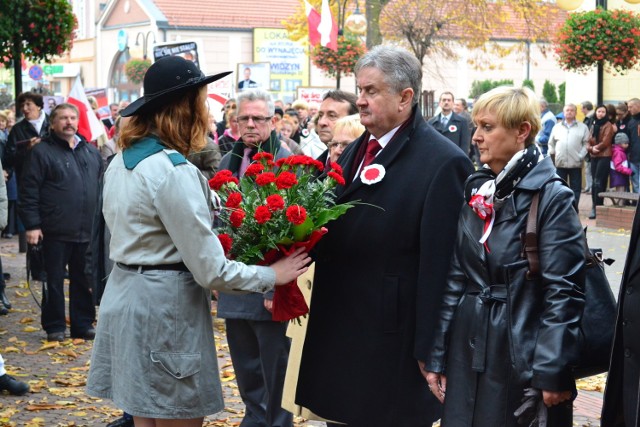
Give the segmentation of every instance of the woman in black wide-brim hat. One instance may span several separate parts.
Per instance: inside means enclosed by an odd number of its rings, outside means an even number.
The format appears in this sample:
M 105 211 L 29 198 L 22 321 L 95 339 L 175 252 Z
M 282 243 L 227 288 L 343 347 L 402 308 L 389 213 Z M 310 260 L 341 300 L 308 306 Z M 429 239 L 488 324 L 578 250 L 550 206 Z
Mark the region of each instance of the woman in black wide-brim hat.
M 145 96 L 135 101 L 121 113 L 123 117 L 132 116 L 118 140 L 123 152 L 116 155 L 105 173 L 103 215 L 111 233 L 110 255 L 115 264 L 102 298 L 87 387 L 89 395 L 113 399 L 116 405 L 133 415 L 136 427 L 201 426 L 205 416 L 223 410 L 223 403 L 210 312 L 210 290 L 265 292 L 277 285 L 287 283 L 306 270 L 307 255 L 299 252 L 269 267 L 249 266 L 225 259 L 223 250 L 211 227 L 212 194 L 199 170 L 184 159 L 188 152 L 200 150 L 205 145 L 207 129 L 206 85 L 230 73 L 206 76 L 191 62 L 178 57 L 167 57 L 159 60 L 150 67 L 144 79 Z

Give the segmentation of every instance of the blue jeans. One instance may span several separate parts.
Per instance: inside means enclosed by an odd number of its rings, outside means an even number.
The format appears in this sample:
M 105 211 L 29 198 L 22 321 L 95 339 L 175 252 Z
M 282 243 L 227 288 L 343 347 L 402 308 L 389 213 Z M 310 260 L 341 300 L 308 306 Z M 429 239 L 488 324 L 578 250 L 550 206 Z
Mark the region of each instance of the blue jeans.
M 632 187 L 632 191 L 635 193 L 639 193 L 640 187 L 640 163 L 629 162 L 629 165 L 632 171 L 631 179 L 630 179 Z

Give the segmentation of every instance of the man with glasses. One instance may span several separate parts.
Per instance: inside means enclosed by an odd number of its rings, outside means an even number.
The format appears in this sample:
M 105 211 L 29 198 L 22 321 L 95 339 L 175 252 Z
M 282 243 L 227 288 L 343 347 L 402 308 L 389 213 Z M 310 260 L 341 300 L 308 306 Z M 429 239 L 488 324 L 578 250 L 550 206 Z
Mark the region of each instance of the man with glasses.
M 281 408 L 282 394 L 290 344 L 289 339 L 286 335 L 287 322 L 274 322 L 271 315 L 273 291 L 265 294 L 251 293 L 240 295 L 227 294 L 220 292 L 218 303 L 218 316 L 226 320 L 227 339 L 240 394 L 246 407 L 245 417 L 241 425 L 291 427 L 293 422 L 291 413 Z M 275 160 L 289 156 L 290 152 L 284 148 L 275 131 L 275 106 L 268 92 L 258 89 L 243 91 L 237 98 L 238 113 L 237 117 L 240 137 L 233 147 L 221 160 L 220 169 L 230 169 L 238 179 L 243 176 L 253 157 L 259 151 L 268 152 L 274 155 Z

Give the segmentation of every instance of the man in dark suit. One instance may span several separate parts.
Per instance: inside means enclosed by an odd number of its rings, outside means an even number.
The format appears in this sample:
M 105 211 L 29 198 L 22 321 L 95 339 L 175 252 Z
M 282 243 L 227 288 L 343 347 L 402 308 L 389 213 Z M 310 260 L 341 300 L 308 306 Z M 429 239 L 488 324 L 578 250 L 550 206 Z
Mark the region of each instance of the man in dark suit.
M 640 309 L 640 273 L 640 248 L 637 244 L 640 240 L 640 214 L 636 209 L 627 257 L 618 298 L 618 312 L 611 361 L 604 398 L 601 420 L 601 427 L 640 427 Z
M 257 88 L 258 86 L 256 82 L 252 80 L 251 79 L 251 70 L 248 66 L 244 70 L 244 80 L 239 81 L 238 85 L 238 89 L 241 90 Z
M 464 118 L 453 111 L 454 101 L 454 95 L 450 92 L 443 92 L 440 97 L 439 105 L 441 110 L 439 114 L 431 118 L 428 122 L 431 125 L 440 133 L 446 137 L 463 150 L 464 154 L 468 154 L 471 141 L 471 135 L 469 131 L 469 124 Z
M 118 118 L 119 112 L 119 107 L 117 103 L 113 103 L 109 105 L 110 113 L 110 117 L 108 117 L 104 119 L 102 119 L 102 122 L 107 129 L 107 130 L 111 130 L 111 129 L 114 125 L 117 118 Z
M 347 184 L 336 188 L 337 203 L 361 202 L 341 217 L 328 224 L 329 232 L 318 245 L 308 328 L 303 351 L 296 398 L 296 403 L 327 419 L 354 427 L 429 426 L 440 417 L 440 405 L 429 392 L 421 365 L 428 355 L 455 239 L 458 215 L 463 202 L 463 184 L 473 168 L 465 153 L 426 124 L 417 105 L 421 91 L 422 69 L 420 62 L 405 49 L 388 46 L 376 46 L 359 60 L 355 70 L 360 95 L 357 102 L 361 120 L 367 131 L 345 149 L 338 161 L 343 168 Z

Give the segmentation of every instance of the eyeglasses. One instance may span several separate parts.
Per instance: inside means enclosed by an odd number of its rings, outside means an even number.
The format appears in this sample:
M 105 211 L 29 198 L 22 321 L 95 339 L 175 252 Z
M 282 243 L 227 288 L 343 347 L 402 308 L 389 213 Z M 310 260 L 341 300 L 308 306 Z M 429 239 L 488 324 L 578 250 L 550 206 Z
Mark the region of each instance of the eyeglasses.
M 350 143 L 351 142 L 343 142 L 331 141 L 328 145 L 329 149 L 333 149 L 338 147 L 339 146 L 343 147 L 341 148 L 343 149 L 347 147 Z
M 238 116 L 237 119 L 238 123 L 243 124 L 247 124 L 251 119 L 256 124 L 264 124 L 272 118 L 272 116 L 266 116 L 268 117 L 260 116 Z

